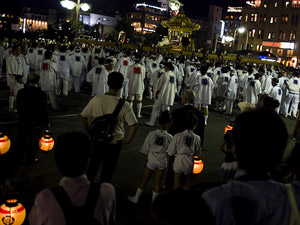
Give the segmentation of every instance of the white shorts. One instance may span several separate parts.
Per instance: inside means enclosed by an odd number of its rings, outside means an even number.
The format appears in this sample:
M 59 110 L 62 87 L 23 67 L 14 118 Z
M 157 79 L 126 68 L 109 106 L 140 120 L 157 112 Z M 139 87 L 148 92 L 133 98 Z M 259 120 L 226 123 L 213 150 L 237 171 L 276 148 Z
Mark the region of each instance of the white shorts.
M 132 101 L 136 98 L 137 101 L 142 101 L 143 97 L 143 95 L 141 94 L 130 94 L 129 98 L 128 99 Z
M 208 108 L 208 104 L 202 104 L 201 107 L 204 108 Z
M 175 157 L 174 165 L 173 168 L 176 173 L 185 173 L 183 174 L 188 175 L 192 173 L 193 169 L 193 162 L 194 164 L 193 156 L 181 155 L 179 155 Z
M 167 168 L 167 164 L 165 163 L 156 163 L 148 160 L 147 165 L 148 168 L 152 170 L 158 170 L 156 169 L 163 170 Z

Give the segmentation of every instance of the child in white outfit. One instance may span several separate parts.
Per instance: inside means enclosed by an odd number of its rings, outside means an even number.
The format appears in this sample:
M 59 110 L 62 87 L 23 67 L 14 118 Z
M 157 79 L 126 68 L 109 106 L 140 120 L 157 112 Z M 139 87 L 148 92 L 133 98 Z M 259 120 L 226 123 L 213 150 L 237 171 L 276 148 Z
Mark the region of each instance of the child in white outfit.
M 194 156 L 201 156 L 201 142 L 200 137 L 192 132 L 196 129 L 198 120 L 196 116 L 194 115 L 193 111 L 189 111 L 186 115 L 184 119 L 186 122 L 186 129 L 182 132 L 175 135 L 173 139 L 168 148 L 167 153 L 171 156 L 175 155 L 175 159 L 173 168 L 174 170 L 174 189 L 179 188 L 181 184 L 182 175 L 184 174 L 187 178 L 186 182 L 184 186 L 189 188 L 191 187 L 195 177 L 193 174 Z
M 139 198 L 148 182 L 153 172 L 156 171 L 155 183 L 155 187 L 153 192 L 152 201 L 156 198 L 160 190 L 161 186 L 161 180 L 163 176 L 164 172 L 167 167 L 167 155 L 166 151 L 173 137 L 167 131 L 168 128 L 171 121 L 169 111 L 165 109 L 161 114 L 159 118 L 159 125 L 160 123 L 159 129 L 150 132 L 146 138 L 144 142 L 143 146 L 140 152 L 145 154 L 145 163 L 146 167 L 145 168 L 143 177 L 141 182 L 136 192 L 135 196 L 129 196 L 128 198 L 131 202 L 136 203 L 138 202 Z

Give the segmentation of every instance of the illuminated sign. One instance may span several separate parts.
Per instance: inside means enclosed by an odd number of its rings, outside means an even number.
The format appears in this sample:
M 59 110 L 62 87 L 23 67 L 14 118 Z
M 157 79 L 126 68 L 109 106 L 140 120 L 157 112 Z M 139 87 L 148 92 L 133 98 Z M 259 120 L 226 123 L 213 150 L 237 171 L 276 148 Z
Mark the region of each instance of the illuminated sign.
M 227 12 L 232 12 L 241 13 L 242 11 L 242 7 L 233 7 L 229 6 L 227 10 Z
M 137 3 L 136 6 L 136 8 L 141 7 L 147 7 L 157 9 L 163 11 L 167 11 L 167 9 L 155 6 L 144 3 Z
M 295 48 L 295 43 L 291 42 L 270 42 L 264 41 L 262 44 L 262 46 L 269 47 L 274 47 L 284 49 L 290 49 L 294 50 Z

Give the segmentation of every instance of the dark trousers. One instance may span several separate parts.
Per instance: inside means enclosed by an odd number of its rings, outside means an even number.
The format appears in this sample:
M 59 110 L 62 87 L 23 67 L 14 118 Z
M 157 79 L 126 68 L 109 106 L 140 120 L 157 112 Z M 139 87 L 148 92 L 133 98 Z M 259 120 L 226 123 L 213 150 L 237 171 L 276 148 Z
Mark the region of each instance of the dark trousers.
M 28 164 L 32 164 L 36 161 L 35 160 L 39 147 L 39 141 L 43 129 L 41 128 L 25 126 L 20 126 L 18 132 L 15 155 L 16 159 L 16 161 L 19 165 L 22 163 Z
M 119 141 L 115 144 L 114 144 L 92 143 L 92 153 L 89 167 L 87 173 L 86 172 L 88 179 L 92 182 L 94 182 L 96 176 L 99 169 L 102 163 L 101 174 L 100 183 L 111 183 L 114 172 L 117 165 L 118 158 L 122 147 L 122 143 L 123 142 Z
M 169 156 L 167 171 L 165 183 L 165 186 L 166 190 L 169 190 L 173 188 L 174 186 L 174 174 L 173 165 L 175 158 L 175 156 Z

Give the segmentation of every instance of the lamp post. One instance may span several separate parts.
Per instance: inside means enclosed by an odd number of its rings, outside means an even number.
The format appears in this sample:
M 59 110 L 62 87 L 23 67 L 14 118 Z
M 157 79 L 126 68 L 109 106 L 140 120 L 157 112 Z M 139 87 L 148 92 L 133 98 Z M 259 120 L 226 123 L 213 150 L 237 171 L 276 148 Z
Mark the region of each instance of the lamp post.
M 89 4 L 85 3 L 80 3 L 80 0 L 77 0 L 77 3 L 68 0 L 64 0 L 60 2 L 61 6 L 70 10 L 71 10 L 75 8 L 76 12 L 75 25 L 76 29 L 75 33 L 75 37 L 78 37 L 79 23 L 79 15 L 80 9 L 85 12 L 89 10 L 91 8 Z
M 245 47 L 246 45 L 246 49 L 247 51 L 248 37 L 248 30 L 246 28 L 242 27 L 238 28 L 236 28 L 234 32 L 234 34 L 233 47 L 235 48 L 236 35 L 237 31 L 241 34 L 245 32 L 246 31 L 247 31 L 246 38 L 246 42 Z

